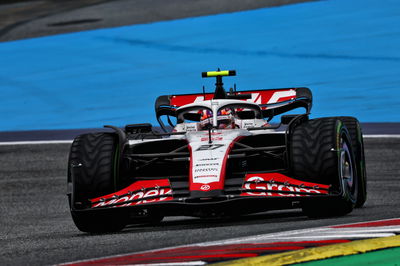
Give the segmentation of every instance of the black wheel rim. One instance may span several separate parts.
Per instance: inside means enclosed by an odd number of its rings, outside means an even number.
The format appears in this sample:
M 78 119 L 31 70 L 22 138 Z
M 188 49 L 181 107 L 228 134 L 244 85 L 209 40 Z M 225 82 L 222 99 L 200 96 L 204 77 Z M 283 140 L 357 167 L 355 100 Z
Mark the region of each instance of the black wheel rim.
M 355 172 L 354 158 L 353 158 L 349 142 L 345 135 L 343 134 L 340 140 L 340 152 L 339 165 L 340 177 L 343 182 L 343 188 L 350 193 L 348 194 L 354 202 L 357 192 L 357 188 Z

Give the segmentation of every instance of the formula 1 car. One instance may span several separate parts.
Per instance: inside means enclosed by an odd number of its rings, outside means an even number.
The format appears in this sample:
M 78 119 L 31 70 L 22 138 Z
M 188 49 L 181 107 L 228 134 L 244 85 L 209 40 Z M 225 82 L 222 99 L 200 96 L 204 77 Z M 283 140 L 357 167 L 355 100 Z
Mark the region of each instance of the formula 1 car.
M 301 208 L 308 217 L 340 216 L 351 212 L 354 207 L 362 207 L 366 199 L 366 176 L 363 141 L 360 125 L 355 117 L 334 117 L 309 119 L 312 102 L 312 92 L 306 87 L 262 90 L 237 91 L 236 87 L 226 92 L 223 87 L 222 77 L 236 75 L 236 71 L 218 71 L 202 72 L 202 77 L 216 77 L 215 93 L 202 92 L 198 94 L 166 95 L 158 97 L 155 104 L 156 116 L 163 132 L 159 132 L 149 124 L 126 125 L 124 129 L 108 125 L 109 131 L 79 135 L 72 143 L 68 165 L 68 197 L 73 220 L 78 229 L 85 232 L 109 232 L 121 230 L 128 224 L 160 222 L 165 216 L 182 215 L 201 217 L 231 216 L 278 209 Z M 272 126 L 269 121 L 280 114 L 279 124 Z M 300 114 L 282 114 L 295 109 L 300 110 Z

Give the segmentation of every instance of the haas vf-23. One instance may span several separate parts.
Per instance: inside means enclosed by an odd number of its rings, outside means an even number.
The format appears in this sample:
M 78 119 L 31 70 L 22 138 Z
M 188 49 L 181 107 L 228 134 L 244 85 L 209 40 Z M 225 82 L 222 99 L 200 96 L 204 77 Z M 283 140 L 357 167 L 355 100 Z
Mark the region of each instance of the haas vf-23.
M 236 71 L 213 71 L 201 73 L 203 77 L 216 77 L 216 87 L 214 93 L 203 92 L 198 94 L 170 95 L 159 96 L 155 103 L 156 117 L 161 127 L 156 130 L 149 124 L 130 124 L 123 129 L 109 125 L 104 132 L 79 135 L 72 143 L 68 165 L 68 196 L 72 217 L 78 229 L 85 232 L 109 232 L 121 230 L 128 224 L 160 222 L 165 216 L 180 215 L 203 217 L 215 217 L 239 215 L 276 209 L 301 208 L 308 217 L 338 216 L 348 214 L 355 207 L 361 207 L 366 200 L 366 175 L 362 134 L 358 119 L 350 117 L 309 118 L 312 102 L 312 92 L 306 87 L 277 89 L 239 91 L 235 89 L 224 91 L 222 77 L 236 75 Z M 270 125 L 269 120 L 280 116 L 279 124 Z M 299 110 L 299 114 L 282 115 L 294 109 Z

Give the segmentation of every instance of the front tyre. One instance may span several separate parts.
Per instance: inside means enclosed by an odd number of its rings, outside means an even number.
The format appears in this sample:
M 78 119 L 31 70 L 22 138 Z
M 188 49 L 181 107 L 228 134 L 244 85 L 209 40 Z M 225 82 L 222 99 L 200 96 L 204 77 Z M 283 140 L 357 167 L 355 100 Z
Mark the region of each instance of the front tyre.
M 367 177 L 366 170 L 364 149 L 363 138 L 361 127 L 359 122 L 356 118 L 352 117 L 343 116 L 334 118 L 341 120 L 345 125 L 349 132 L 355 157 L 355 162 L 357 170 L 357 177 L 359 181 L 358 184 L 358 190 L 357 201 L 355 207 L 362 207 L 366 201 L 367 197 Z
M 68 166 L 68 182 L 72 184 L 72 194 L 70 198 L 71 214 L 74 222 L 78 229 L 84 232 L 99 233 L 119 231 L 123 229 L 126 224 L 126 220 L 122 212 L 113 212 L 111 213 L 87 210 L 85 209 L 90 207 L 89 199 L 108 194 L 116 191 L 118 180 L 117 167 L 119 159 L 119 154 L 117 136 L 111 133 L 96 133 L 92 134 L 84 134 L 77 137 L 73 142 L 70 150 Z
M 334 198 L 304 201 L 302 208 L 304 213 L 310 217 L 318 217 L 339 216 L 344 215 L 352 211 L 357 201 L 358 191 L 358 182 L 356 165 L 350 136 L 346 127 L 342 121 L 334 118 L 322 118 L 304 122 L 293 129 L 290 140 L 290 154 L 292 173 L 294 177 L 303 180 L 318 183 L 332 185 L 331 191 L 340 195 Z

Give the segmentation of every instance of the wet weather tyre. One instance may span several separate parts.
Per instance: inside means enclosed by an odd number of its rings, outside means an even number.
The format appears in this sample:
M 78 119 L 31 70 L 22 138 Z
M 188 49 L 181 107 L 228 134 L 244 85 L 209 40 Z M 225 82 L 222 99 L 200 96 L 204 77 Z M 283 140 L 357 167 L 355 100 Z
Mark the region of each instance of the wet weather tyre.
M 357 169 L 358 181 L 359 179 L 358 186 L 358 190 L 357 201 L 355 207 L 362 207 L 367 199 L 367 178 L 365 162 L 364 146 L 363 141 L 363 137 L 361 127 L 359 122 L 356 118 L 352 117 L 347 117 L 343 116 L 341 117 L 333 117 L 340 120 L 345 124 L 345 125 L 349 132 L 355 157 L 355 162 Z
M 322 118 L 304 122 L 296 126 L 292 131 L 290 138 L 290 158 L 293 177 L 303 180 L 318 183 L 332 185 L 329 193 L 334 193 L 338 195 L 334 197 L 315 200 L 315 198 L 305 199 L 302 205 L 303 212 L 310 217 L 319 217 L 342 216 L 352 211 L 357 200 L 358 190 L 355 162 L 353 151 L 351 144 L 351 138 L 347 129 L 343 122 L 334 118 Z
M 68 181 L 72 187 L 72 193 L 70 198 L 71 214 L 74 222 L 78 229 L 84 232 L 97 233 L 120 231 L 125 227 L 126 223 L 122 213 L 116 212 L 111 213 L 87 210 L 90 205 L 89 199 L 115 192 L 117 187 L 116 172 L 115 166 L 118 160 L 118 146 L 117 135 L 110 133 L 96 133 L 92 134 L 84 134 L 77 137 L 73 142 L 70 151 L 68 167 Z

